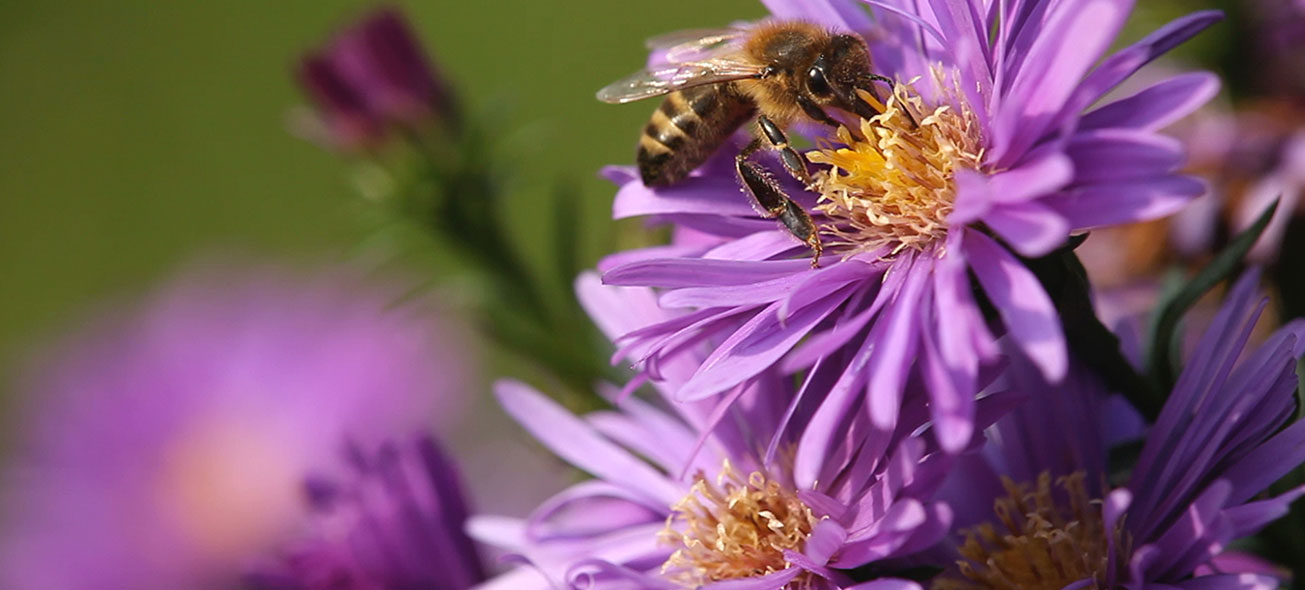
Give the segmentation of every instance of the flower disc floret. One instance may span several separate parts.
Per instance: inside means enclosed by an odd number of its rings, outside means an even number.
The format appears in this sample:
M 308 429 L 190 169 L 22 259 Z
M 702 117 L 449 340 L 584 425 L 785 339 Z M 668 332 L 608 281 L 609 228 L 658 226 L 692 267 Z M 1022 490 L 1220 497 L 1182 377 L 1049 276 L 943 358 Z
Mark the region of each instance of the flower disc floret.
M 810 508 L 798 498 L 796 492 L 767 477 L 757 470 L 744 477 L 734 469 L 727 458 L 714 484 L 701 473 L 683 500 L 674 506 L 661 537 L 677 549 L 663 566 L 663 572 L 671 574 L 688 588 L 710 582 L 766 575 L 791 567 L 784 551 L 800 551 L 818 520 Z
M 1043 471 L 1033 485 L 1018 484 L 1008 478 L 1002 478 L 1007 495 L 994 501 L 994 522 L 985 523 L 966 531 L 959 551 L 963 557 L 948 575 L 940 576 L 933 584 L 933 590 L 1058 590 L 1081 580 L 1100 580 L 1108 565 L 1109 547 L 1098 500 L 1090 499 L 1083 470 L 1054 480 L 1049 472 Z
M 905 248 L 923 249 L 944 239 L 956 194 L 955 173 L 959 168 L 978 169 L 983 155 L 980 125 L 971 109 L 949 105 L 931 106 L 908 84 L 898 83 L 885 103 L 863 91 L 861 96 L 881 113 L 860 123 L 858 136 L 844 126 L 837 130 L 838 146 L 827 146 L 807 154 L 812 163 L 828 165 L 815 177 L 820 194 L 818 209 L 829 221 L 824 230 L 835 237 L 836 244 L 849 247 L 853 253 L 888 247 L 893 254 Z

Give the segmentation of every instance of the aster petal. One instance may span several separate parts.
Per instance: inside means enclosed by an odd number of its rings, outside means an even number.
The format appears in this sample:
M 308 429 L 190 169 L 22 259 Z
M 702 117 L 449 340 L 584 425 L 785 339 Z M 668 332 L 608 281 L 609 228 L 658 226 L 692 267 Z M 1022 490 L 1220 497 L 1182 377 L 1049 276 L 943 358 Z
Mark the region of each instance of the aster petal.
M 604 534 L 640 524 L 661 522 L 665 520 L 667 511 L 658 506 L 649 507 L 647 499 L 624 488 L 599 480 L 589 480 L 572 486 L 551 497 L 534 510 L 527 521 L 527 533 L 531 539 L 536 541 L 556 537 L 584 537 Z
M 1009 91 L 998 106 L 993 125 L 993 151 L 988 158 L 999 168 L 1010 167 L 1032 146 L 1055 121 L 1089 67 L 1103 54 L 1120 29 L 1132 4 L 1125 0 L 1087 0 L 1082 2 L 1063 3 L 1054 8 L 1030 47 L 1028 56 L 1014 76 Z M 1065 43 L 1065 39 L 1074 39 L 1074 43 Z
M 575 279 L 574 290 L 582 307 L 608 338 L 614 340 L 628 333 L 663 319 L 669 319 L 669 315 L 661 309 L 652 290 L 641 287 L 619 287 L 603 285 L 598 273 L 584 272 Z
M 881 320 L 887 326 L 882 336 L 875 340 L 874 349 L 867 367 L 869 374 L 867 386 L 869 418 L 878 427 L 889 431 L 895 426 L 907 375 L 918 348 L 920 319 L 918 315 L 921 294 L 929 276 L 926 268 L 915 268 L 930 264 L 917 258 L 911 267 L 894 269 L 907 274 L 906 282 Z
M 1202 576 L 1179 582 L 1175 585 L 1183 590 L 1273 590 L 1279 588 L 1279 581 L 1272 576 L 1249 573 L 1239 573 L 1237 574 L 1222 574 Z
M 1031 155 L 1013 168 L 990 175 L 966 169 L 958 170 L 955 175 L 957 190 L 953 211 L 947 221 L 953 225 L 970 223 L 978 220 L 995 208 L 1009 204 L 1026 202 L 1053 193 L 1069 184 L 1074 174 L 1073 162 L 1062 153 L 1053 152 L 1041 155 Z
M 648 215 L 673 214 L 695 214 L 749 217 L 756 214 L 746 195 L 740 194 L 738 182 L 731 175 L 704 175 L 692 176 L 668 187 L 648 187 L 631 175 L 630 179 L 621 183 L 613 202 L 613 220 Z
M 633 263 L 656 259 L 692 257 L 702 255 L 703 247 L 699 245 L 686 245 L 674 244 L 626 250 L 607 255 L 600 259 L 596 265 L 596 269 L 601 273 Z
M 469 537 L 482 543 L 512 551 L 519 551 L 526 546 L 527 541 L 525 533 L 526 524 L 523 519 L 512 517 L 493 515 L 474 515 L 468 518 L 465 529 Z
M 745 381 L 776 362 L 815 326 L 841 304 L 849 294 L 846 287 L 791 313 L 786 322 L 780 322 L 777 316 L 778 304 L 772 304 L 733 333 L 703 361 L 700 368 L 680 390 L 676 398 L 682 401 L 698 400 L 721 392 Z
M 948 367 L 943 359 L 931 330 L 922 330 L 920 363 L 929 394 L 934 436 L 943 450 L 950 453 L 958 452 L 968 445 L 974 432 L 973 420 L 974 416 L 973 376 Z
M 1064 194 L 1047 199 L 1047 203 L 1067 219 L 1074 230 L 1083 230 L 1103 226 L 1155 219 L 1174 213 L 1207 190 L 1206 183 L 1194 177 L 1174 175 L 1145 180 L 1135 180 L 1094 184 L 1070 190 Z
M 872 351 L 872 347 L 863 345 L 858 348 L 838 379 L 825 396 L 803 430 L 799 440 L 794 459 L 794 480 L 799 489 L 809 489 L 815 487 L 826 464 L 826 460 L 836 440 L 842 433 L 839 427 L 847 418 L 848 413 L 862 400 L 856 395 L 869 376 L 865 369 Z M 877 326 L 871 331 L 870 340 L 875 339 L 881 328 Z
M 723 260 L 707 260 L 696 258 L 668 258 L 630 263 L 613 269 L 603 274 L 603 282 L 609 285 L 632 286 L 653 286 L 665 288 L 742 285 L 779 278 L 796 273 L 810 270 L 810 262 L 805 260 L 755 261 Z
M 803 273 L 793 273 L 773 279 L 738 285 L 703 287 L 692 287 L 674 290 L 667 293 L 660 298 L 661 305 L 666 308 L 697 307 L 723 307 L 730 306 L 763 305 L 785 298 L 796 290 L 807 278 Z
M 852 0 L 763 0 L 763 4 L 775 18 L 789 20 L 807 20 L 838 31 L 868 32 L 873 25 L 868 13 L 859 3 Z
M 987 32 L 983 18 L 978 13 L 974 2 L 963 0 L 928 0 L 940 31 L 945 39 L 944 45 L 950 49 L 954 63 L 961 71 L 961 77 L 970 83 L 962 85 L 962 91 L 967 93 L 967 101 L 972 108 L 981 109 L 988 103 L 987 97 L 991 94 L 991 82 L 993 75 L 989 67 L 990 57 Z
M 993 337 L 981 315 L 973 296 L 962 244 L 966 230 L 962 229 L 948 236 L 945 254 L 934 263 L 933 276 L 934 314 L 939 348 L 948 367 L 967 375 L 977 375 L 980 360 L 992 358 L 998 353 Z
M 1157 58 L 1223 18 L 1220 11 L 1209 10 L 1197 12 L 1178 18 L 1153 32 L 1134 44 L 1110 56 L 1081 83 L 1066 108 L 1066 113 L 1077 113 L 1095 102 L 1146 64 Z
M 601 436 L 581 420 L 548 398 L 521 383 L 504 380 L 496 384 L 495 393 L 504 409 L 510 415 L 537 439 L 561 458 L 590 473 L 643 495 L 654 505 L 668 506 L 678 501 L 683 494 L 679 487 L 645 463 Z
M 829 353 L 844 346 L 861 332 L 864 327 L 891 299 L 891 295 L 899 290 L 905 277 L 905 273 L 887 273 L 881 282 L 869 282 L 865 293 L 850 297 L 849 301 L 860 304 L 846 306 L 832 329 L 816 334 L 810 339 L 795 349 L 794 353 L 787 358 L 782 366 L 783 371 L 791 371 L 809 366 Z M 862 305 L 867 300 L 871 301 L 870 306 Z
M 826 519 L 817 523 L 804 545 L 806 556 L 819 565 L 827 564 L 832 557 L 842 546 L 848 537 L 847 531 L 832 519 Z
M 1256 533 L 1264 527 L 1288 513 L 1291 504 L 1305 492 L 1305 485 L 1273 498 L 1245 504 L 1228 508 L 1225 512 L 1233 526 L 1235 538 L 1245 537 Z
M 1039 257 L 1047 254 L 1064 244 L 1070 233 L 1069 223 L 1057 212 L 1050 207 L 1032 201 L 1002 206 L 991 211 L 983 217 L 983 222 L 1020 254 L 1027 257 Z
M 1000 246 L 987 237 L 977 232 L 966 232 L 964 246 L 967 251 L 967 259 L 987 295 L 991 298 L 1011 336 L 1040 369 L 1046 378 L 1054 384 L 1066 375 L 1068 363 L 1066 345 L 1058 314 L 1053 304 L 1036 277 Z
M 1235 487 L 1232 497 L 1232 502 L 1242 502 L 1257 494 L 1298 465 L 1305 462 L 1305 421 L 1297 421 L 1238 460 L 1236 464 L 1223 473 L 1223 477 L 1234 483 Z
M 1148 132 L 1125 129 L 1104 129 L 1091 131 L 1080 131 L 1067 143 L 1066 152 L 1074 161 L 1074 183 L 1082 184 L 1146 178 L 1165 175 L 1183 164 L 1184 152 L 1182 143 L 1172 138 Z
M 802 568 L 790 567 L 783 570 L 762 576 L 727 580 L 713 582 L 700 586 L 698 590 L 779 590 L 803 572 Z
M 1195 550 L 1212 556 L 1223 548 L 1212 544 L 1207 548 L 1201 546 L 1211 543 L 1210 537 L 1212 533 L 1221 535 L 1219 529 L 1228 523 L 1219 521 L 1223 518 L 1222 512 L 1233 486 L 1226 480 L 1218 480 L 1208 486 L 1166 530 L 1146 544 L 1162 549 L 1145 567 L 1146 579 L 1155 580 L 1164 579 L 1161 573 L 1174 569 L 1180 559 L 1187 557 Z M 1188 568 L 1176 568 L 1189 571 Z M 1136 511 L 1140 506 L 1134 505 Z
M 923 588 L 916 582 L 910 580 L 891 578 L 882 578 L 848 587 L 843 590 L 923 590 Z
M 909 537 L 897 550 L 899 554 L 908 555 L 935 546 L 950 532 L 954 519 L 953 511 L 949 505 L 940 502 L 936 502 L 926 505 L 926 519 L 924 523 L 916 527 Z
M 605 560 L 590 559 L 577 562 L 567 574 L 568 588 L 576 590 L 599 588 L 606 590 L 679 590 L 682 586 L 658 576 L 652 576 L 621 565 L 615 564 Z
M 1176 76 L 1151 86 L 1144 90 L 1096 109 L 1084 115 L 1080 121 L 1080 130 L 1127 127 L 1150 131 L 1157 131 L 1189 114 L 1215 96 L 1220 88 L 1219 78 L 1210 72 L 1194 72 Z

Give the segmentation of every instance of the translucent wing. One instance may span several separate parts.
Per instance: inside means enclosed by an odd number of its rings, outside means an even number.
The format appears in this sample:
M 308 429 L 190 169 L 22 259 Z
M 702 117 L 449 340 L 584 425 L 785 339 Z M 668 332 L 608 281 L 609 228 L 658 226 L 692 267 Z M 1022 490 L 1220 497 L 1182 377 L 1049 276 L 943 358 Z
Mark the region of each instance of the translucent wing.
M 674 63 L 659 67 L 645 69 L 613 83 L 598 91 L 597 98 L 603 102 L 621 104 L 670 93 L 682 89 L 709 84 L 761 77 L 764 66 L 737 57 L 678 63 Z
M 667 50 L 667 61 L 689 61 L 705 58 L 717 50 L 736 45 L 747 33 L 746 29 L 738 27 L 683 30 L 662 35 L 648 39 L 645 44 L 648 49 L 656 51 Z M 688 59 L 675 59 L 676 56 L 695 56 Z

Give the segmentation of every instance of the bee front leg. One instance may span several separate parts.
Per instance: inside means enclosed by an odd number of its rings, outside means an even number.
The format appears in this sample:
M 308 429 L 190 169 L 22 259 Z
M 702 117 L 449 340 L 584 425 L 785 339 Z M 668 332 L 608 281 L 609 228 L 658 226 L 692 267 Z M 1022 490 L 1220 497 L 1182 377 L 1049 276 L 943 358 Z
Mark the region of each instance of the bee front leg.
M 758 118 L 758 124 L 764 138 L 770 144 L 770 148 L 778 151 L 782 162 L 791 175 L 805 186 L 809 190 L 816 191 L 815 186 L 803 158 L 790 144 L 784 131 L 768 117 L 763 115 Z
M 736 169 L 744 185 L 760 207 L 765 217 L 779 220 L 789 232 L 811 248 L 813 252 L 812 267 L 818 267 L 822 246 L 817 228 L 809 214 L 799 205 L 785 194 L 773 179 L 757 164 L 747 160 L 762 147 L 762 140 L 758 138 L 749 143 L 736 157 Z

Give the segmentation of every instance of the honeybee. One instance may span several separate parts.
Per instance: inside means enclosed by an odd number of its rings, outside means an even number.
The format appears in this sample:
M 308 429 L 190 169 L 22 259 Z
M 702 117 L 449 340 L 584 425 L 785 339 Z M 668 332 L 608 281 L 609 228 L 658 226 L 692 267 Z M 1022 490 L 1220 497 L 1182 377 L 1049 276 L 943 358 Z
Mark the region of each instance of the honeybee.
M 833 33 L 818 25 L 797 21 L 766 23 L 754 27 L 684 31 L 650 39 L 648 48 L 665 52 L 666 67 L 643 69 L 600 90 L 596 97 L 603 102 L 620 104 L 657 96 L 667 96 L 640 136 L 636 159 L 643 183 L 651 187 L 675 184 L 704 162 L 737 130 L 754 119 L 758 125 L 754 139 L 735 157 L 738 176 L 766 217 L 778 219 L 789 232 L 814 250 L 813 266 L 818 265 L 822 245 L 811 215 L 786 195 L 762 167 L 748 159 L 764 147 L 777 150 L 784 167 L 810 190 L 813 181 L 802 157 L 790 144 L 784 130 L 802 117 L 836 127 L 841 124 L 825 109 L 836 108 L 868 119 L 878 112 L 858 94 L 861 90 L 875 96 L 874 83 L 892 81 L 872 73 L 868 49 L 863 39 L 855 35 Z

